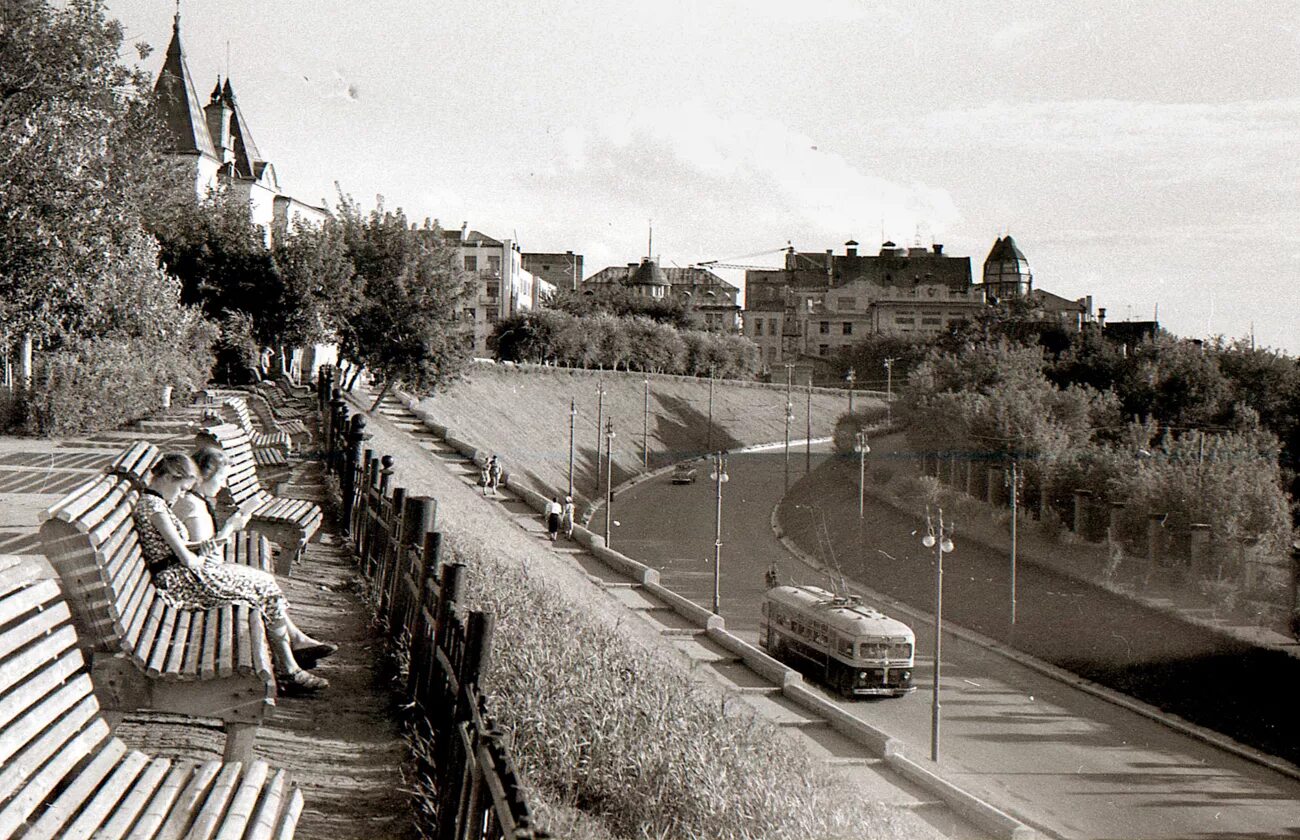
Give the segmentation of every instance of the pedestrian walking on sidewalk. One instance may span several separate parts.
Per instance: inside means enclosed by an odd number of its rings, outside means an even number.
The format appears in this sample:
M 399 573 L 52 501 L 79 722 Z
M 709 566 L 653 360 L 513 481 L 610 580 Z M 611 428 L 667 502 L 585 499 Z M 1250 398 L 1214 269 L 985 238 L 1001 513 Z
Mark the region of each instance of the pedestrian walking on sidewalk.
M 575 507 L 571 496 L 566 496 L 561 511 L 561 525 L 564 531 L 566 539 L 572 540 L 575 516 Z
M 479 482 L 483 496 L 487 496 L 489 487 L 491 483 L 491 479 L 490 470 L 488 462 L 484 462 L 480 468 L 480 477 Z
M 545 510 L 545 517 L 549 539 L 553 542 L 556 540 L 560 527 L 562 509 L 557 496 L 553 496 L 551 500 L 547 503 Z
M 502 468 L 497 456 L 494 453 L 490 458 L 488 464 L 488 487 L 493 495 L 495 495 L 499 486 L 502 474 Z

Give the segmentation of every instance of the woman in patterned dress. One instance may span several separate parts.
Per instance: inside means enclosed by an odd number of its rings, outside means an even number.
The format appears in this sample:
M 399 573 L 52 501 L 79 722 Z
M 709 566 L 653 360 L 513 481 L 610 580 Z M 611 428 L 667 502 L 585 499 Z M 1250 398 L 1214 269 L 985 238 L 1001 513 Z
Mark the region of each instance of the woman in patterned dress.
M 222 545 L 247 525 L 252 516 L 238 509 L 217 529 L 216 497 L 225 486 L 229 471 L 229 461 L 224 451 L 216 447 L 202 446 L 191 456 L 198 471 L 198 479 L 194 487 L 181 493 L 171 508 L 188 531 L 191 548 L 197 553 L 215 559 L 223 555 Z M 304 634 L 286 614 L 286 624 L 295 660 L 305 668 L 312 669 L 320 660 L 338 651 L 335 645 L 316 641 Z
M 210 554 L 196 553 L 201 544 L 191 543 L 187 528 L 170 507 L 182 493 L 194 487 L 199 479 L 198 471 L 190 456 L 178 453 L 167 453 L 152 468 L 133 512 L 142 551 L 160 596 L 173 607 L 185 609 L 208 609 L 232 603 L 245 603 L 261 612 L 269 631 L 272 650 L 285 677 L 279 679 L 281 689 L 290 692 L 312 692 L 328 687 L 328 681 L 303 669 L 293 655 L 294 641 L 285 598 L 273 576 L 258 570 L 224 563 Z M 298 644 L 317 644 L 299 631 Z

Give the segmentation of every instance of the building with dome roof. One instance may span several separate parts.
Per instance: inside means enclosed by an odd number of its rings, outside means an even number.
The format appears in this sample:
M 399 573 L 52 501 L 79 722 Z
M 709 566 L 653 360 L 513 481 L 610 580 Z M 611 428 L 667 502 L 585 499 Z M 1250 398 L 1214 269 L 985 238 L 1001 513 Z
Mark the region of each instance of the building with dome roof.
M 707 269 L 698 267 L 661 267 L 655 258 L 645 257 L 638 263 L 604 268 L 582 282 L 578 288 L 586 294 L 611 285 L 622 285 L 637 295 L 655 300 L 678 300 L 700 317 L 706 330 L 717 332 L 736 332 L 739 328 L 740 306 L 737 301 L 739 289 Z
M 1033 277 L 1029 262 L 1010 234 L 1004 237 L 998 237 L 985 260 L 983 268 L 983 283 L 986 299 L 989 303 L 1029 298 L 1033 287 Z

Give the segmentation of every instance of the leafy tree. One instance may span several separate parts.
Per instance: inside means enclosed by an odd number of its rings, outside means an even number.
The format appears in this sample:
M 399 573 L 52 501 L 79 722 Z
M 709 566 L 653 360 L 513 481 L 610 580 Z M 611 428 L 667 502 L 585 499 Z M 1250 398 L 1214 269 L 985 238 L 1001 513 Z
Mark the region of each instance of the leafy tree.
M 456 251 L 444 242 L 439 229 L 428 221 L 418 226 L 409 222 L 401 210 L 386 211 L 381 204 L 365 215 L 354 201 L 341 195 L 336 216 L 348 256 L 361 286 L 359 303 L 341 332 L 340 350 L 346 357 L 378 374 L 383 383 L 375 408 L 394 384 L 400 384 L 418 392 L 430 392 L 457 377 L 468 359 L 463 332 L 456 316 L 459 305 L 472 294 L 472 284 L 463 271 Z
M 684 301 L 674 298 L 648 298 L 638 294 L 630 288 L 621 284 L 609 284 L 575 290 L 562 289 L 556 292 L 548 304 L 551 308 L 581 317 L 604 313 L 620 317 L 643 316 L 655 321 L 669 324 L 681 330 L 699 327 L 698 318 Z
M 1182 429 L 1224 426 L 1230 414 L 1232 393 L 1230 384 L 1220 369 L 1217 356 L 1203 346 L 1167 335 L 1139 344 L 1131 353 L 1122 378 L 1117 384 L 1117 390 L 1125 415 L 1142 418 L 1151 417 L 1163 425 Z
M 293 227 L 277 230 L 273 242 L 272 254 L 279 282 L 273 290 L 274 298 L 265 305 L 264 312 L 273 316 L 261 332 L 268 340 L 284 345 L 297 346 L 334 341 L 360 305 L 362 292 L 353 263 L 349 258 L 343 227 L 331 218 L 318 225 L 298 220 Z
M 843 351 L 839 359 L 840 368 L 845 374 L 851 367 L 854 371 L 856 387 L 885 391 L 887 379 L 886 360 L 890 360 L 892 371 L 890 375 L 894 387 L 901 387 L 910 372 L 925 359 L 934 340 L 923 336 L 883 333 L 869 334 L 859 339 L 855 336 L 855 344 Z

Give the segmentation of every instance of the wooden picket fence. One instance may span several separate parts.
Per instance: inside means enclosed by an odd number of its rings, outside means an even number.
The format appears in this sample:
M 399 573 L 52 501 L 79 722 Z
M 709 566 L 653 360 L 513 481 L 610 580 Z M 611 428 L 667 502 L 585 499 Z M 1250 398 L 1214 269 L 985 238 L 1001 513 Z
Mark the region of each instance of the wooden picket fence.
M 549 835 L 535 826 L 502 732 L 493 724 L 478 682 L 489 661 L 493 627 L 492 615 L 459 609 L 464 565 L 441 561 L 442 534 L 436 528 L 437 502 L 430 497 L 408 495 L 404 488 L 391 488 L 393 459 L 361 448 L 366 436 L 364 415 L 350 415 L 330 381 L 332 370 L 323 368 L 318 390 L 325 429 L 323 459 L 327 470 L 339 477 L 344 523 L 356 554 L 359 570 L 369 583 L 378 620 L 408 661 L 407 689 L 417 738 L 431 747 L 417 760 L 435 792 L 430 834 L 440 840 L 546 839 Z

